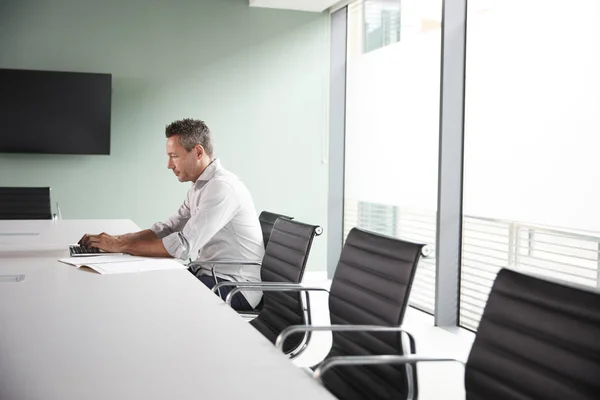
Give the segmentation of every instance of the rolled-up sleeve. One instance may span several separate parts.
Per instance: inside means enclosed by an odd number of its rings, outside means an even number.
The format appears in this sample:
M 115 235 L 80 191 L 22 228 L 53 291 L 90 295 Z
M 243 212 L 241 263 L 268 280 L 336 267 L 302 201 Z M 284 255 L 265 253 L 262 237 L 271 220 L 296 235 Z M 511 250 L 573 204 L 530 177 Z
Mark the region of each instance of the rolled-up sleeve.
M 239 208 L 239 202 L 235 194 L 233 187 L 229 183 L 215 180 L 208 183 L 198 201 L 192 217 L 188 219 L 181 231 L 175 231 L 162 238 L 164 247 L 173 257 L 181 259 L 186 259 L 190 257 L 190 253 L 192 249 L 200 249 L 218 232 L 228 223 L 232 220 Z
M 158 222 L 153 225 L 150 229 L 160 240 L 174 233 L 182 231 L 185 225 L 190 218 L 191 214 L 189 204 L 189 200 L 188 197 L 180 207 L 177 213 L 164 222 Z

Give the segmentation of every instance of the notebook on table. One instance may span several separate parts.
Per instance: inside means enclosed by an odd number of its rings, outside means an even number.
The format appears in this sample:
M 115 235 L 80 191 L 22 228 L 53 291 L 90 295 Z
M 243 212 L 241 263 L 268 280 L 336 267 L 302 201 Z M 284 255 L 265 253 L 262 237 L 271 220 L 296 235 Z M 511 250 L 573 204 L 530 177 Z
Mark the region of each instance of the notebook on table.
M 140 257 L 128 255 L 118 255 L 114 253 L 100 253 L 98 257 L 89 257 L 85 258 L 79 257 L 74 257 L 59 259 L 60 262 L 74 266 L 78 268 L 82 267 L 86 267 L 95 271 L 101 274 L 109 274 L 136 273 L 148 271 L 179 269 L 186 269 L 187 267 L 173 259 L 169 258 L 162 258 Z

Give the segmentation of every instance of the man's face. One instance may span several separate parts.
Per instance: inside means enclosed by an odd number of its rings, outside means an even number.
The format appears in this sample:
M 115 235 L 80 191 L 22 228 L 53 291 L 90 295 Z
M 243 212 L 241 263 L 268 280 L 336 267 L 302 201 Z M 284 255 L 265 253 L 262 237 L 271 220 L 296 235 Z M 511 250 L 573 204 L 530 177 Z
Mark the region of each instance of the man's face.
M 188 152 L 184 147 L 180 145 L 178 135 L 174 135 L 167 139 L 166 150 L 168 157 L 168 168 L 172 170 L 180 182 L 192 181 L 197 178 L 196 174 L 200 161 L 202 155 L 201 148 L 195 148 Z

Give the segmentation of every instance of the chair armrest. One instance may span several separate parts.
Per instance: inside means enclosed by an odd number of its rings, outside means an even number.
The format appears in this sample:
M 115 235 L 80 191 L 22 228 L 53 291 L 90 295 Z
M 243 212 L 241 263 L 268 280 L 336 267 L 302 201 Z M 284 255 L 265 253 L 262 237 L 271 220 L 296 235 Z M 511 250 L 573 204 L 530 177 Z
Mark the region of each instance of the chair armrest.
M 247 287 L 272 287 L 289 286 L 291 287 L 299 284 L 292 283 L 280 282 L 247 282 L 229 281 L 225 281 L 219 283 L 213 287 L 212 291 L 215 292 L 222 287 L 226 286 Z
M 234 265 L 247 266 L 261 266 L 261 262 L 250 261 L 244 260 L 239 261 L 233 260 L 228 260 L 224 261 L 196 261 L 188 264 L 188 268 L 195 265 L 201 266 L 204 265 L 211 265 L 211 273 L 216 285 L 218 283 L 218 278 L 217 280 L 216 270 L 218 267 L 222 267 Z M 218 294 L 221 298 L 220 286 L 215 289 Z M 212 291 L 215 292 L 215 290 Z
M 249 261 L 245 260 L 241 261 L 229 260 L 231 261 L 195 261 L 189 264 L 190 265 L 194 264 L 195 265 L 211 265 L 218 266 L 239 265 L 255 265 L 260 266 L 262 262 Z
M 286 328 L 280 333 L 276 340 L 275 345 L 278 349 L 282 349 L 283 344 L 286 338 L 291 334 L 305 332 L 326 331 L 363 332 L 367 331 L 376 332 L 398 332 L 407 334 L 411 342 L 414 343 L 414 338 L 412 334 L 401 327 L 395 327 L 375 325 L 327 325 L 323 326 L 301 325 L 294 325 Z
M 270 291 L 292 291 L 299 292 L 320 291 L 324 291 L 330 293 L 328 289 L 320 287 L 312 287 L 304 286 L 300 284 L 273 283 L 273 285 L 259 286 L 249 286 L 242 289 L 241 287 L 237 287 L 230 291 L 226 299 L 226 303 L 230 305 L 232 299 L 234 295 L 241 291 L 263 291 L 261 292 Z
M 232 262 L 222 262 L 215 264 L 213 262 L 211 269 L 211 273 L 213 278 L 215 282 L 215 284 L 219 284 L 218 279 L 216 273 L 217 268 L 226 266 L 235 265 L 257 266 L 261 267 L 261 263 L 257 262 L 241 262 L 243 263 L 236 262 L 230 261 Z M 221 292 L 219 286 L 217 289 L 218 296 L 222 298 Z
M 404 356 L 392 355 L 374 355 L 372 356 L 337 356 L 331 357 L 321 362 L 321 363 L 314 372 L 313 377 L 320 380 L 325 372 L 331 368 L 336 366 L 349 365 L 370 365 L 403 364 L 409 364 L 413 365 L 419 362 L 456 362 L 464 366 L 467 365 L 463 361 L 453 358 L 437 357 L 433 357 L 413 355 Z

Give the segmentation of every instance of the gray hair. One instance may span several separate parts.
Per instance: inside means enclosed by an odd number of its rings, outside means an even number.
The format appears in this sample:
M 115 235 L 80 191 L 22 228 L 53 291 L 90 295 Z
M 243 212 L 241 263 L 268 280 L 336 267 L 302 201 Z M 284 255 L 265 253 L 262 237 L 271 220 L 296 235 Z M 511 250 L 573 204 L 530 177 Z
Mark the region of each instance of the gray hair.
M 189 152 L 198 144 L 203 147 L 208 156 L 213 157 L 213 142 L 210 130 L 202 120 L 196 120 L 187 118 L 173 122 L 167 126 L 165 131 L 167 139 L 177 134 L 178 136 L 180 145 L 184 147 Z

